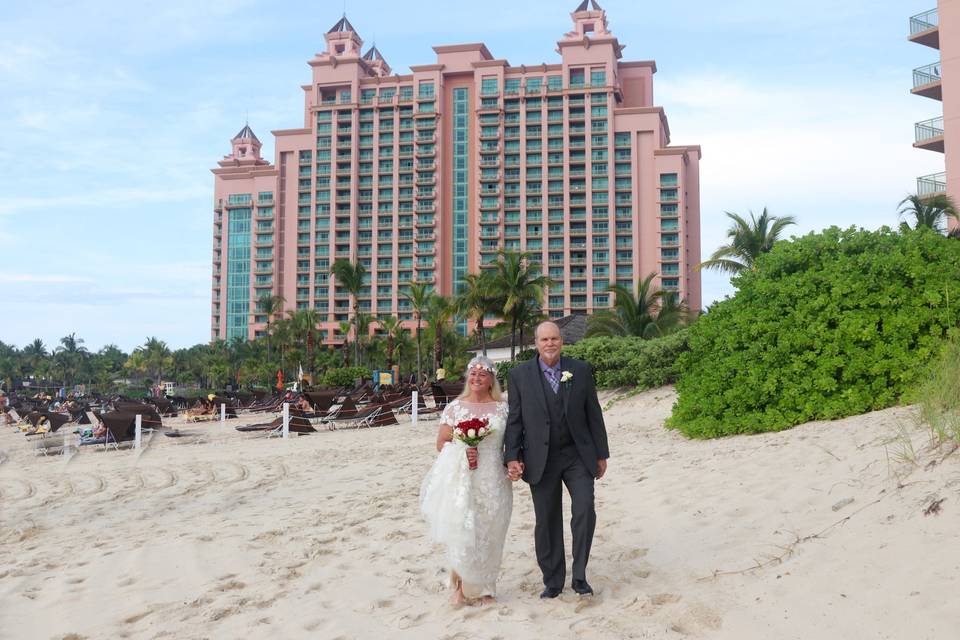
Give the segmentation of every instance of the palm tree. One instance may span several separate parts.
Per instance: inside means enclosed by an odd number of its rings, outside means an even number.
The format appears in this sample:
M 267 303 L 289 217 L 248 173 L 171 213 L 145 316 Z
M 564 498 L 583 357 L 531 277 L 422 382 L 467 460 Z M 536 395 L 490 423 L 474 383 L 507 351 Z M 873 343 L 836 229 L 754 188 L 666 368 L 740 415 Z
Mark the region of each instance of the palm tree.
M 395 343 L 397 337 L 403 332 L 403 328 L 402 324 L 398 318 L 393 315 L 378 319 L 386 338 L 387 369 L 392 369 L 394 364 L 393 360 Z
M 83 346 L 84 340 L 76 337 L 76 333 L 72 333 L 67 336 L 60 338 L 60 346 L 54 351 L 62 365 L 64 373 L 64 383 L 66 387 L 72 385 L 88 353 L 87 349 Z
M 475 331 L 484 356 L 487 356 L 486 339 L 483 322 L 486 315 L 502 308 L 496 304 L 497 301 L 493 289 L 492 274 L 488 270 L 478 274 L 474 273 L 466 275 L 463 279 L 463 286 L 461 292 L 455 300 L 458 315 L 468 320 L 475 322 Z
M 359 364 L 360 356 L 359 350 L 360 330 L 358 323 L 359 305 L 358 296 L 365 283 L 366 269 L 362 263 L 353 264 L 348 259 L 340 258 L 335 261 L 331 268 L 330 274 L 334 277 L 337 287 L 348 292 L 353 298 L 354 321 L 356 326 L 355 347 L 355 361 Z
M 747 222 L 743 217 L 736 213 L 724 212 L 735 223 L 727 230 L 727 237 L 731 240 L 730 244 L 719 247 L 710 258 L 698 265 L 697 269 L 707 268 L 729 273 L 734 275 L 752 267 L 755 260 L 762 254 L 770 251 L 786 226 L 797 224 L 792 216 L 775 217 L 769 215 L 766 206 L 759 218 L 750 213 L 751 221 Z
M 621 285 L 614 285 L 607 289 L 615 294 L 615 301 L 612 309 L 599 311 L 592 315 L 588 321 L 586 336 L 634 336 L 649 339 L 662 336 L 675 330 L 684 324 L 687 316 L 685 303 L 676 302 L 671 293 L 653 289 L 653 281 L 657 274 L 651 273 L 637 284 L 636 297 L 628 287 Z
M 552 284 L 551 279 L 542 275 L 537 275 L 539 268 L 530 267 L 531 254 L 499 250 L 493 274 L 492 288 L 496 293 L 496 298 L 501 304 L 505 318 L 509 317 L 511 322 L 511 360 L 515 359 L 517 328 L 522 316 L 530 314 L 525 307 L 530 306 L 542 307 L 544 290 Z
M 426 314 L 428 323 L 433 328 L 434 334 L 434 371 L 442 367 L 442 359 L 443 351 L 442 340 L 444 328 L 447 324 L 456 314 L 456 308 L 451 299 L 444 296 L 434 294 L 430 297 Z
M 417 369 L 418 383 L 423 382 L 422 352 L 421 345 L 421 324 L 424 313 L 428 307 L 430 299 L 433 295 L 432 289 L 429 284 L 415 282 L 408 285 L 409 291 L 405 291 L 402 295 L 410 302 L 415 317 L 416 325 Z
M 314 364 L 314 358 L 315 336 L 321 318 L 317 311 L 313 309 L 300 310 L 288 312 L 290 322 L 293 333 L 306 348 L 307 370 L 312 379 Z
M 148 337 L 146 343 L 137 350 L 142 352 L 147 369 L 153 377 L 154 381 L 159 383 L 163 375 L 163 371 L 167 365 L 172 365 L 172 360 L 171 353 L 165 342 L 160 340 L 155 337 Z
M 31 374 L 35 374 L 38 369 L 40 368 L 48 354 L 47 350 L 42 340 L 38 338 L 31 343 L 25 346 L 22 351 L 22 355 L 28 365 Z
M 525 343 L 525 336 L 529 333 L 534 333 L 537 325 L 548 317 L 543 312 L 541 304 L 534 300 L 529 300 L 521 304 L 517 312 L 518 344 L 521 352 Z
M 361 358 L 355 363 L 359 366 L 363 366 L 363 355 L 368 349 L 370 341 L 369 334 L 369 329 L 373 319 L 371 315 L 360 312 L 355 317 L 355 323 L 357 331 L 355 342 L 359 349 L 358 353 L 361 354 Z M 365 354 L 369 357 L 369 353 Z
M 271 319 L 278 314 L 282 313 L 285 300 L 282 295 L 273 295 L 268 293 L 264 293 L 257 299 L 256 304 L 257 310 L 262 314 L 266 314 L 267 318 L 266 329 L 267 351 L 267 359 L 271 360 Z
M 950 218 L 960 221 L 960 211 L 949 196 L 942 194 L 936 196 L 922 197 L 918 195 L 910 195 L 899 203 L 900 208 L 898 212 L 902 219 L 909 217 L 914 219 L 914 229 L 925 227 L 943 233 Z M 901 225 L 901 230 L 910 229 L 909 225 L 905 221 Z
M 348 321 L 341 321 L 339 324 L 339 330 L 343 337 L 342 349 L 343 357 L 343 366 L 345 367 L 349 366 L 349 342 L 348 337 L 352 327 L 352 324 Z

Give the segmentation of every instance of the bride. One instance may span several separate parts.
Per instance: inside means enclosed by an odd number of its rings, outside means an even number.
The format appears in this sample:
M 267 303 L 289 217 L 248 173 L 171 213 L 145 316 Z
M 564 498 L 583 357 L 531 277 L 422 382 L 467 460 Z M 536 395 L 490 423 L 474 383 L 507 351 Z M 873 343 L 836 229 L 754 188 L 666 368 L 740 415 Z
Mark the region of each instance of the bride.
M 506 402 L 501 401 L 501 391 L 494 373 L 494 365 L 487 357 L 477 356 L 468 363 L 464 390 L 459 397 L 448 404 L 442 413 L 437 441 L 438 456 L 422 484 L 420 496 L 421 512 L 430 526 L 431 538 L 446 546 L 446 559 L 450 572 L 451 602 L 457 604 L 479 599 L 483 604 L 494 601 L 506 533 L 512 510 L 512 487 L 503 463 L 503 436 L 508 410 Z M 471 418 L 486 418 L 492 430 L 473 451 L 461 441 L 453 439 L 453 430 L 456 425 Z M 470 460 L 475 460 L 477 468 L 472 471 L 469 467 Z

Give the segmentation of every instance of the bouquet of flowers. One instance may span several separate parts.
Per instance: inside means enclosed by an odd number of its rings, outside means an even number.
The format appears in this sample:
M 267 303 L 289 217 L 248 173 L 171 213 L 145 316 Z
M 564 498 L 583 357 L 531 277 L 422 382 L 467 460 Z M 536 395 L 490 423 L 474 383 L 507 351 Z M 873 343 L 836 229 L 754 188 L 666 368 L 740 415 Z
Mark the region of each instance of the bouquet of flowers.
M 480 442 L 492 432 L 487 419 L 485 418 L 472 418 L 467 420 L 459 422 L 453 429 L 453 437 L 465 443 L 471 449 L 475 450 Z M 469 469 L 473 470 L 477 468 L 476 458 L 469 463 Z

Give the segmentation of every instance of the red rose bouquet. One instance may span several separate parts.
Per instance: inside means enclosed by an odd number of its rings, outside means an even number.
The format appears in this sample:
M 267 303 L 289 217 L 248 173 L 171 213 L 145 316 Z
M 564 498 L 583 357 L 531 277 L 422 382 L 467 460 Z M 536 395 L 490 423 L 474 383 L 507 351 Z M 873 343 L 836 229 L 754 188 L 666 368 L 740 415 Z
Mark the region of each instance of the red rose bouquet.
M 480 442 L 492 432 L 487 419 L 485 418 L 472 418 L 458 423 L 453 430 L 453 437 L 465 443 L 471 449 L 475 450 Z M 469 463 L 469 467 L 472 471 L 477 468 L 476 458 Z

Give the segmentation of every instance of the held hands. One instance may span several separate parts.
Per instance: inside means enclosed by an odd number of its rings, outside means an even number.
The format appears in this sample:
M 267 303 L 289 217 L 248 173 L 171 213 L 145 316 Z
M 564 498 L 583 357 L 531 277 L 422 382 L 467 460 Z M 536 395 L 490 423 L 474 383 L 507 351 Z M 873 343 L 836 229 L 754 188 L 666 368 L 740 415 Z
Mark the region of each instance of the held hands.
M 507 463 L 507 468 L 508 476 L 510 480 L 515 482 L 520 479 L 523 473 L 524 469 L 524 464 L 519 461 L 511 461 Z
M 606 471 L 607 467 L 607 459 L 598 459 L 598 468 L 597 479 L 601 479 L 604 475 Z

